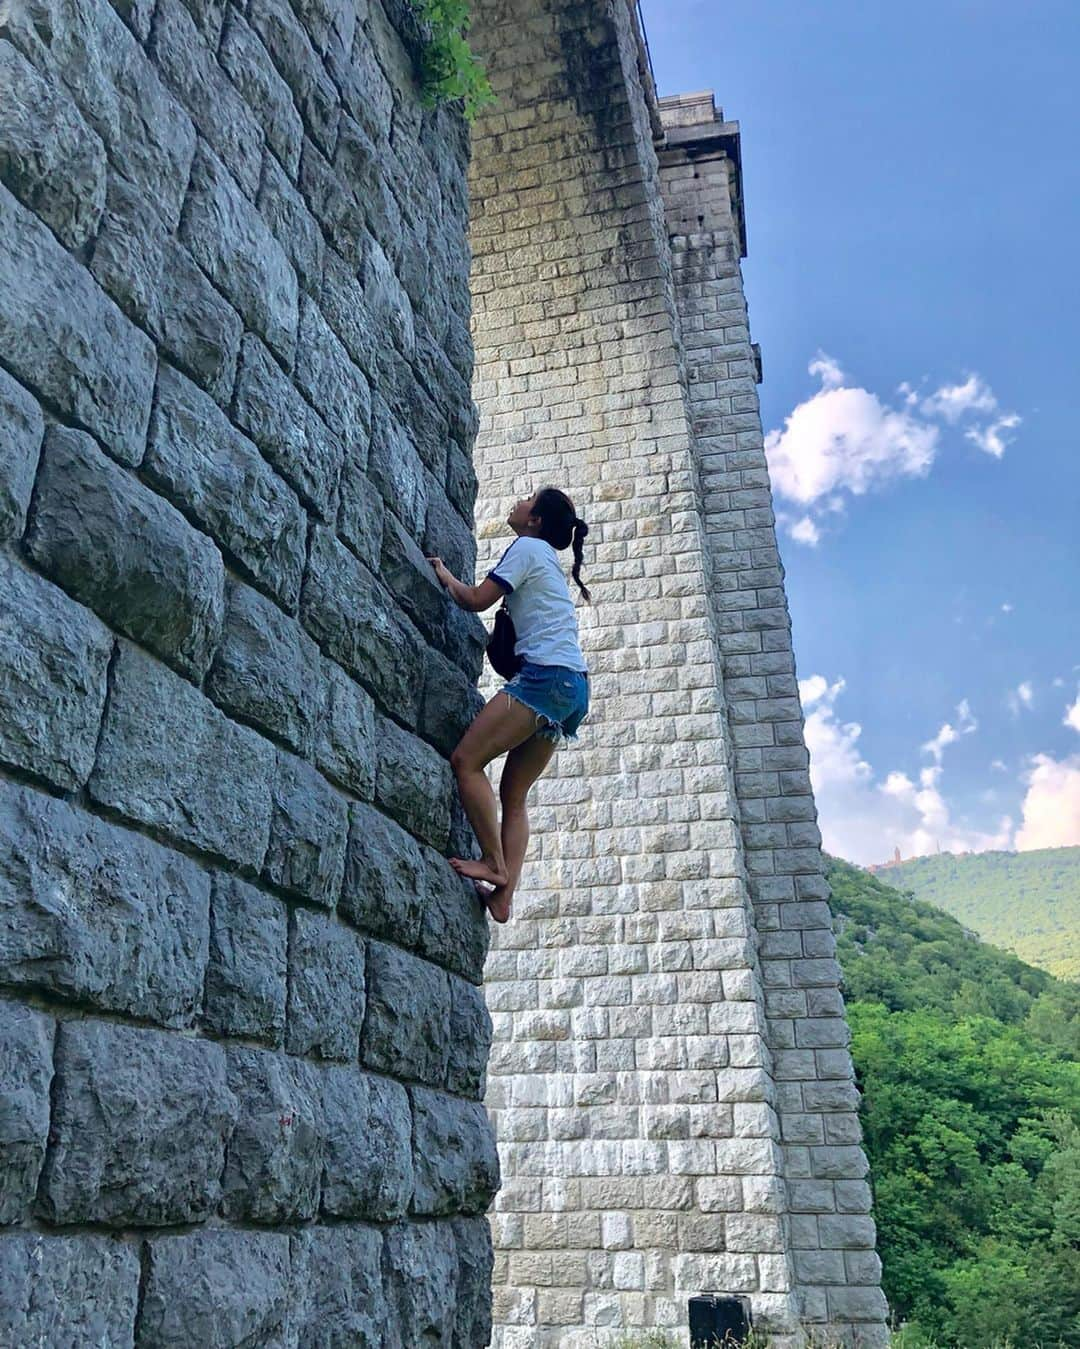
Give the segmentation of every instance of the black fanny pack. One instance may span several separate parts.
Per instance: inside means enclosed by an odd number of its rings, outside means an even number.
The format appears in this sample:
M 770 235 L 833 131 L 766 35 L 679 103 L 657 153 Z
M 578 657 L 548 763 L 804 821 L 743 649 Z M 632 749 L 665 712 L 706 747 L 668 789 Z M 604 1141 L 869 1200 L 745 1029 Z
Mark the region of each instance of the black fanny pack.
M 514 651 L 517 639 L 515 627 L 505 601 L 497 612 L 486 649 L 489 661 L 496 673 L 506 680 L 510 680 L 520 671 L 523 661 Z

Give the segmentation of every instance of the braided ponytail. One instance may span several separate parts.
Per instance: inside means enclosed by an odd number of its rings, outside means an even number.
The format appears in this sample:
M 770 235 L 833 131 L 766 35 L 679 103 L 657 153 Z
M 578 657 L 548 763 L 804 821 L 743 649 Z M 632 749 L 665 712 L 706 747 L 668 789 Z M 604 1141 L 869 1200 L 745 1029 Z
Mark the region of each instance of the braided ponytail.
M 583 542 L 589 531 L 589 525 L 583 520 L 575 516 L 572 540 L 573 559 L 572 576 L 580 591 L 586 603 L 591 603 L 591 597 L 588 587 L 580 580 L 580 572 L 583 560 Z
M 573 503 L 566 494 L 549 486 L 538 493 L 532 507 L 532 512 L 542 520 L 539 536 L 559 552 L 572 545 L 573 559 L 572 576 L 586 602 L 591 602 L 590 592 L 580 578 L 580 573 L 583 562 L 583 542 L 589 531 L 588 524 L 577 516 Z

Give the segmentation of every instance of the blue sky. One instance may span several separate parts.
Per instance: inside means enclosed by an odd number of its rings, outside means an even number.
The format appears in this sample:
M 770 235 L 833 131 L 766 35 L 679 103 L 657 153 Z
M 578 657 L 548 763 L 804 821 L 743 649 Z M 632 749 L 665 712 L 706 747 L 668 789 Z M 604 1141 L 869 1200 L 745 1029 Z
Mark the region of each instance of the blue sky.
M 644 0 L 644 14 L 660 94 L 712 88 L 727 117 L 741 122 L 749 248 L 744 270 L 753 334 L 764 350 L 762 402 L 821 822 L 827 848 L 862 862 L 924 851 L 1080 844 L 1080 437 L 1077 426 L 1080 304 L 1080 9 L 1073 0 L 938 0 L 934 3 L 772 0 L 741 6 L 709 0 Z

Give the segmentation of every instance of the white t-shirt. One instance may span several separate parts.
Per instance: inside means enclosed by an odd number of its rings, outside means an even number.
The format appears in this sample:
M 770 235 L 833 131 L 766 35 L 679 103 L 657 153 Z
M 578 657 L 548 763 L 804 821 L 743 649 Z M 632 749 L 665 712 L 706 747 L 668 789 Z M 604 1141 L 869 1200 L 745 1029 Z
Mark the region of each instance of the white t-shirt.
M 487 574 L 507 592 L 507 603 L 517 636 L 515 652 L 525 660 L 539 665 L 564 667 L 585 673 L 587 668 L 579 642 L 576 612 L 556 550 L 548 543 L 536 537 L 521 536 L 509 546 L 494 569 Z

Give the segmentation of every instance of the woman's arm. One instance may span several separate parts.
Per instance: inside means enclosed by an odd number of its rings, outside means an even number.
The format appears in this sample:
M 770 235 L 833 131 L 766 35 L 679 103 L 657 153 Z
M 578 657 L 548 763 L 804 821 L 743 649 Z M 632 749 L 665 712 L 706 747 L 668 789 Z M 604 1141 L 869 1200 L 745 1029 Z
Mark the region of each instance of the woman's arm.
M 453 576 L 445 566 L 440 558 L 428 558 L 438 580 L 447 590 L 458 607 L 471 612 L 482 612 L 490 608 L 505 596 L 506 592 L 497 582 L 488 577 L 475 586 L 466 585 Z

